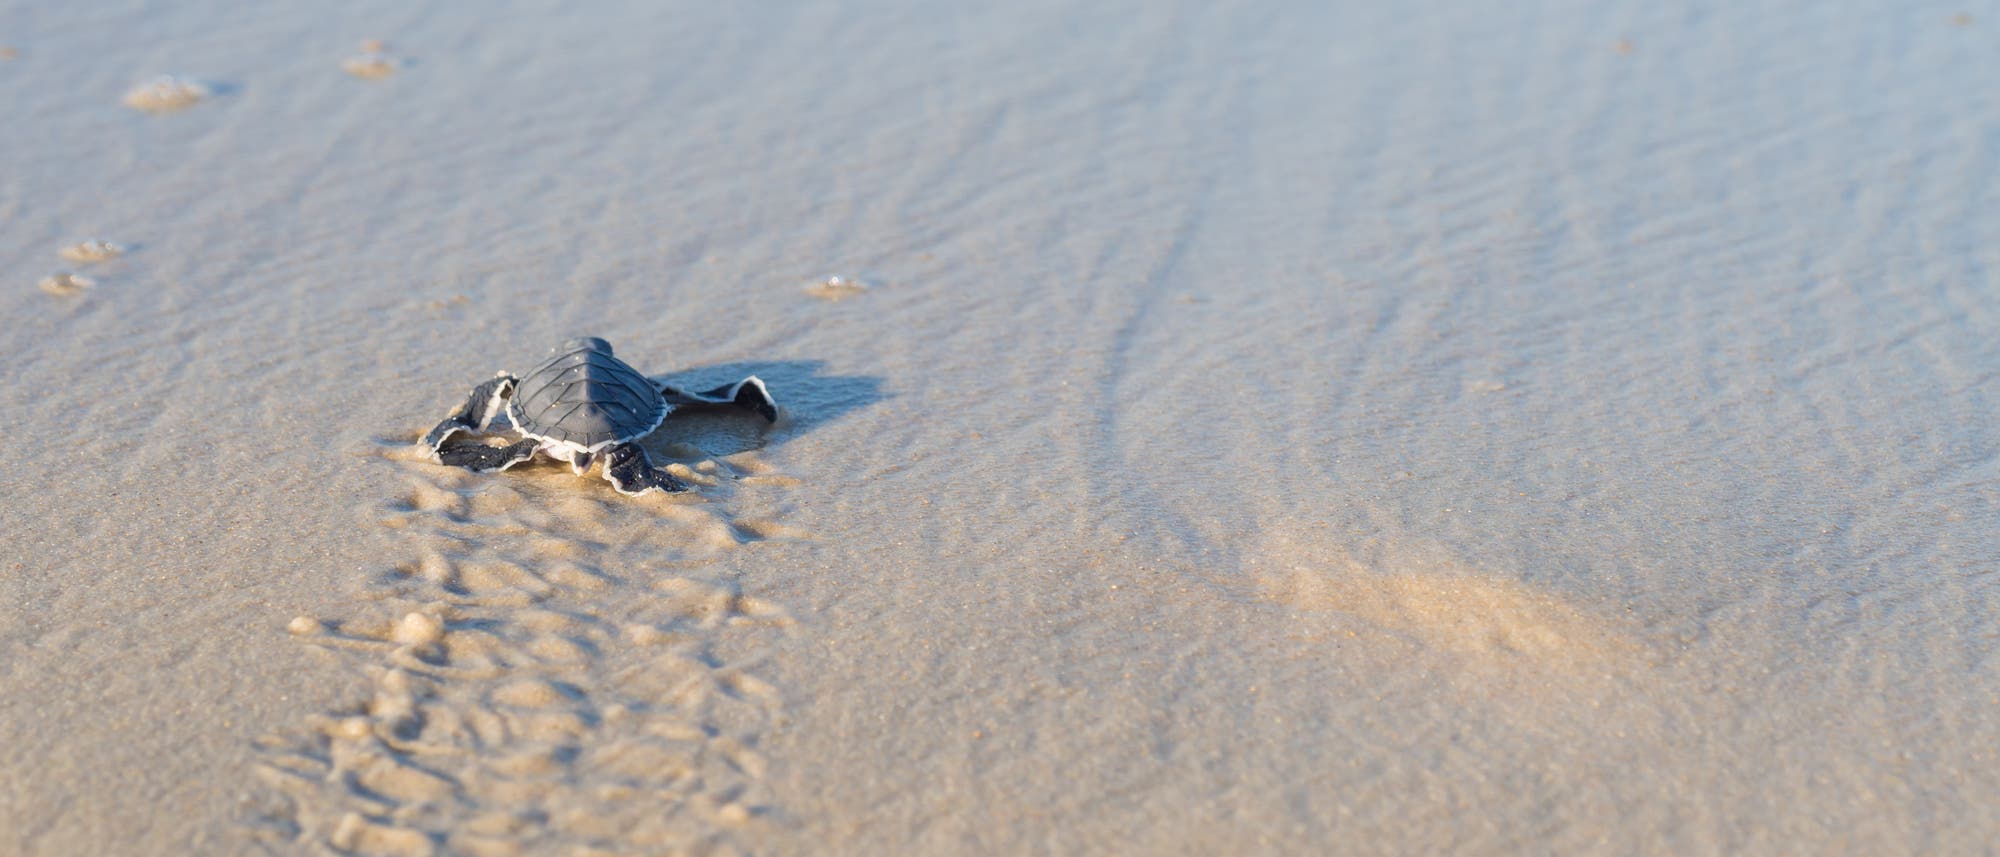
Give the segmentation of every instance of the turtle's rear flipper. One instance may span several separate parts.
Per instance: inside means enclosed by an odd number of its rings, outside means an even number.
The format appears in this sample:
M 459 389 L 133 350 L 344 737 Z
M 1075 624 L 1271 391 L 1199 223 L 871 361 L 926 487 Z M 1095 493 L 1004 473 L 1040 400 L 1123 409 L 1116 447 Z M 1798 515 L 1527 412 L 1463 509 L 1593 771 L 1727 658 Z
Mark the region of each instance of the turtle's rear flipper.
M 485 431 L 512 394 L 517 381 L 514 376 L 503 373 L 473 388 L 464 404 L 424 436 L 423 443 L 430 448 L 434 456 L 443 456 L 442 444 L 453 435 L 463 431 Z
M 690 486 L 663 469 L 654 466 L 642 448 L 632 443 L 612 445 L 605 453 L 604 476 L 620 493 L 635 496 L 651 490 L 658 490 L 665 493 L 681 493 L 690 490 Z
M 666 384 L 659 384 L 661 395 L 671 403 L 679 405 L 691 404 L 737 405 L 753 411 L 763 416 L 767 421 L 775 422 L 778 415 L 776 404 L 762 381 L 753 375 L 741 381 L 698 392 L 691 392 Z
M 462 467 L 477 472 L 491 472 L 503 470 L 533 457 L 539 446 L 539 441 L 529 439 L 502 447 L 497 447 L 475 442 L 462 443 L 438 450 L 437 454 L 439 462 L 446 465 Z

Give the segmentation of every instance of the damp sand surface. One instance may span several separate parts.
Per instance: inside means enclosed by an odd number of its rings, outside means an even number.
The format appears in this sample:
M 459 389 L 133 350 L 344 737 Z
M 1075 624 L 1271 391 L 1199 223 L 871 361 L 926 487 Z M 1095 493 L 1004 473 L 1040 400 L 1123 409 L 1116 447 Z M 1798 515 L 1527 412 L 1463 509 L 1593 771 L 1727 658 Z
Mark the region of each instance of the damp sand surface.
M 1660 11 L 1595 4 L 1029 3 L 982 11 L 931 4 L 500 4 L 477 13 L 388 3 L 259 11 L 198 2 L 0 9 L 0 186 L 5 444 L 0 477 L 0 854 L 1095 854 L 1972 852 L 2000 838 L 2000 526 L 2000 293 L 1991 17 L 1948 6 L 1846 2 Z M 551 464 L 480 477 L 427 464 L 410 444 L 478 382 L 578 333 L 607 337 L 638 368 L 695 389 L 759 374 L 786 408 L 778 424 L 704 408 L 672 416 L 647 448 L 699 493 L 632 500 Z M 35 288 L 81 239 L 123 244 L 67 296 Z M 134 111 L 125 94 L 164 72 L 202 83 L 200 103 Z M 361 81 L 341 63 L 374 39 L 396 73 Z

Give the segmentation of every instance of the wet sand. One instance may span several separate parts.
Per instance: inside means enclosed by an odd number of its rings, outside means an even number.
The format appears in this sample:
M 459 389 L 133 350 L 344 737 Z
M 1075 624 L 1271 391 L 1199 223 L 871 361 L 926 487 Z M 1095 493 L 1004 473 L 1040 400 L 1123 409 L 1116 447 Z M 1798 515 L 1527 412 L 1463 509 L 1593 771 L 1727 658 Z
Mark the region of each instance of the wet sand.
M 1236 4 L 756 6 L 506 4 L 474 11 L 369 3 L 322 12 L 137 4 L 0 10 L 0 261 L 10 436 L 0 473 L 0 854 L 1609 853 L 1975 853 L 2000 835 L 1994 570 L 2000 567 L 1993 167 L 1992 26 L 1976 9 L 1853 3 L 1679 12 L 1487 3 L 1414 10 Z M 646 444 L 698 491 L 633 499 L 551 463 L 480 476 L 429 464 L 411 443 L 483 380 L 579 333 L 606 337 L 640 370 L 689 386 L 762 376 L 785 409 L 777 425 L 709 409 L 674 415 Z M 163 74 L 202 96 L 127 104 Z M 36 288 L 61 270 L 89 286 Z

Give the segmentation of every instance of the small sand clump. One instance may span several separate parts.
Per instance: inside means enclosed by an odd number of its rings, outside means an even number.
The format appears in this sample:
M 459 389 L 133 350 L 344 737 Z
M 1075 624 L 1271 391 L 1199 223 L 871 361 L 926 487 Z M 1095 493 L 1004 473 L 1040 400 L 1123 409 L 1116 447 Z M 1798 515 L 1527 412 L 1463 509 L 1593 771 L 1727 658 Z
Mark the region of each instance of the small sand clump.
M 121 245 L 97 239 L 92 239 L 62 248 L 59 252 L 62 257 L 73 262 L 85 264 L 107 261 L 123 255 L 126 249 Z
M 389 77 L 397 71 L 397 62 L 386 55 L 369 53 L 352 56 L 345 59 L 341 63 L 342 70 L 354 77 L 373 80 Z
M 442 621 L 436 617 L 422 612 L 410 612 L 394 628 L 393 638 L 396 643 L 409 646 L 422 646 L 434 644 L 443 639 L 444 627 Z
M 161 75 L 139 84 L 125 94 L 123 101 L 127 106 L 144 111 L 158 113 L 174 111 L 191 106 L 211 96 L 213 92 L 211 88 L 197 81 L 172 75 Z
M 64 296 L 76 294 L 95 285 L 95 280 L 65 271 L 60 271 L 43 278 L 38 285 L 45 292 L 53 295 Z
M 373 80 L 389 77 L 398 69 L 399 63 L 387 53 L 384 43 L 377 39 L 367 39 L 360 44 L 360 53 L 342 60 L 341 69 L 354 77 Z
M 831 301 L 837 301 L 865 294 L 870 288 L 869 284 L 853 278 L 837 275 L 824 278 L 808 286 L 807 292 L 816 297 Z

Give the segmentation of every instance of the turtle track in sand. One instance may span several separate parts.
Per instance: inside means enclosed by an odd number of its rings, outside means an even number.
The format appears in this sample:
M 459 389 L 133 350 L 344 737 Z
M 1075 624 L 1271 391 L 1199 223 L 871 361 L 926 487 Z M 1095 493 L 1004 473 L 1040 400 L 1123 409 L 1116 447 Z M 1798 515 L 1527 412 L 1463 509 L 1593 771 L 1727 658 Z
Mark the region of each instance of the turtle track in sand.
M 789 482 L 746 452 L 673 467 L 702 492 L 682 497 L 623 498 L 594 476 L 583 480 L 556 466 L 522 466 L 502 474 L 478 475 L 430 464 L 406 443 L 386 442 L 375 457 L 401 468 L 409 489 L 377 514 L 383 524 L 409 534 L 410 559 L 367 580 L 354 616 L 294 618 L 289 632 L 367 677 L 364 698 L 258 741 L 257 789 L 245 825 L 251 839 L 273 854 L 734 854 L 744 829 L 777 822 L 781 813 L 768 803 L 761 738 L 783 718 L 781 692 L 755 675 L 759 649 L 794 626 L 783 608 L 748 594 L 713 565 L 726 554 L 755 541 L 798 536 L 772 517 L 731 517 L 722 510 L 733 498 L 755 507 Z

